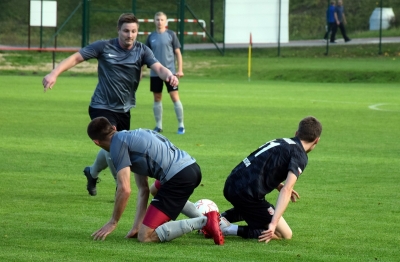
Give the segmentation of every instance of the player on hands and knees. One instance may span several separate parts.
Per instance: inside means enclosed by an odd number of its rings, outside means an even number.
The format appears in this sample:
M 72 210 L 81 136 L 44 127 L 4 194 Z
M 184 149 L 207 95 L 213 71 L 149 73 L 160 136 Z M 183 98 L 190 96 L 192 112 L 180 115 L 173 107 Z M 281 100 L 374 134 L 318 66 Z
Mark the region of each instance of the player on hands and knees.
M 294 203 L 299 196 L 294 189 L 295 183 L 304 170 L 308 162 L 308 153 L 313 150 L 319 141 L 322 130 L 322 125 L 315 117 L 305 117 L 300 122 L 294 138 L 283 138 L 272 140 L 261 146 L 249 155 L 234 168 L 226 180 L 224 188 L 224 196 L 234 207 L 226 211 L 221 214 L 222 218 L 220 224 L 221 229 L 224 235 L 236 235 L 246 238 L 255 238 L 262 242 L 268 242 L 272 239 L 292 239 L 292 231 L 283 217 L 283 214 L 291 199 Z M 279 193 L 275 207 L 265 200 L 265 196 L 276 188 Z M 239 226 L 232 223 L 244 220 L 248 226 Z
M 131 191 L 130 178 L 133 171 L 138 191 L 136 214 L 134 224 L 126 237 L 130 238 L 137 237 L 140 242 L 163 242 L 172 240 L 194 230 L 202 229 L 212 236 L 215 244 L 221 245 L 225 242 L 219 226 L 219 215 L 216 211 L 208 213 L 204 216 L 176 221 L 170 221 L 176 219 L 196 187 L 200 184 L 202 175 L 200 168 L 194 159 L 186 152 L 176 147 L 165 137 L 151 130 L 139 129 L 128 131 L 116 131 L 115 127 L 104 117 L 94 118 L 89 124 L 87 131 L 89 136 L 95 144 L 110 153 L 112 162 L 117 172 L 117 189 L 115 198 L 114 209 L 111 220 L 98 230 L 92 234 L 95 240 L 104 240 L 116 227 L 126 207 Z M 160 181 L 161 186 L 147 209 L 149 193 L 148 177 L 154 178 Z

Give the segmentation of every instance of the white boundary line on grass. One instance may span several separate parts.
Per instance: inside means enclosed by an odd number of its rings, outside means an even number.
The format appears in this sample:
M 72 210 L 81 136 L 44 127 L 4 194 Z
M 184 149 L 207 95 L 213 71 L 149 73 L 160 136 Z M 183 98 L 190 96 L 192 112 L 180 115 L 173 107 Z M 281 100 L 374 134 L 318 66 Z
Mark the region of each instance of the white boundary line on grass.
M 391 112 L 399 112 L 400 110 L 393 110 L 383 109 L 379 107 L 386 105 L 390 105 L 387 103 L 380 103 L 378 104 L 370 105 L 368 108 L 372 110 L 384 111 Z
M 374 110 L 380 111 L 393 112 L 400 112 L 400 110 L 395 110 L 383 109 L 379 107 L 386 105 L 389 105 L 389 103 L 377 103 L 379 104 L 375 104 L 368 106 L 369 109 Z M 310 100 L 313 102 L 320 102 L 333 103 L 350 104 L 358 104 L 360 103 L 352 102 L 339 101 L 321 100 Z

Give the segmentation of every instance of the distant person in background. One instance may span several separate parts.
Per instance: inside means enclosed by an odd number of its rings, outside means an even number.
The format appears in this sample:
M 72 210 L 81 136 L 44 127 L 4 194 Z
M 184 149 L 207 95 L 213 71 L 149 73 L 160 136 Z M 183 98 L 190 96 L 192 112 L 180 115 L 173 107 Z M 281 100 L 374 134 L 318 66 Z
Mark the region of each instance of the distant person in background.
M 340 30 L 345 42 L 348 42 L 352 40 L 347 36 L 345 26 L 347 23 L 346 19 L 342 0 L 338 0 L 336 8 L 336 13 L 339 21 L 338 26 Z
M 50 73 L 43 78 L 42 82 L 45 92 L 54 86 L 59 75 L 64 72 L 82 62 L 94 58 L 98 60 L 98 82 L 89 105 L 88 112 L 91 119 L 102 116 L 107 118 L 118 131 L 123 130 L 129 130 L 131 117 L 130 111 L 132 107 L 135 107 L 136 101 L 135 94 L 139 84 L 142 66 L 146 65 L 151 68 L 156 75 L 173 86 L 177 86 L 179 82 L 178 78 L 169 70 L 156 60 L 152 51 L 145 45 L 135 40 L 138 34 L 139 24 L 138 20 L 133 14 L 127 13 L 120 16 L 117 23 L 117 27 L 118 37 L 108 40 L 102 40 L 96 41 L 80 50 L 64 60 Z M 98 176 L 101 171 L 109 167 L 111 172 L 116 180 L 116 171 L 111 161 L 109 153 L 104 150 L 100 150 L 93 164 L 84 168 L 83 172 L 87 179 L 87 188 L 88 192 L 92 197 L 97 194 L 96 184 L 98 181 Z
M 183 63 L 180 49 L 181 45 L 176 35 L 173 31 L 167 29 L 167 17 L 165 13 L 161 12 L 157 12 L 154 19 L 156 30 L 149 35 L 147 39 L 146 44 L 153 52 L 156 58 L 162 65 L 166 67 L 179 78 L 184 76 L 183 69 Z M 162 101 L 163 84 L 165 83 L 168 92 L 174 105 L 175 112 L 178 122 L 178 129 L 177 134 L 185 134 L 183 107 L 178 92 L 178 86 L 170 83 L 160 78 L 154 70 L 151 70 L 150 75 L 150 91 L 153 91 L 154 101 L 153 110 L 156 123 L 155 132 L 163 132 L 162 123 L 163 110 Z M 175 66 L 175 61 L 177 65 L 177 72 Z
M 334 0 L 331 0 L 330 5 L 327 10 L 326 14 L 327 22 L 327 31 L 324 37 L 325 40 L 328 40 L 330 33 L 330 43 L 336 43 L 335 40 L 337 29 L 339 22 L 336 11 L 336 5 Z

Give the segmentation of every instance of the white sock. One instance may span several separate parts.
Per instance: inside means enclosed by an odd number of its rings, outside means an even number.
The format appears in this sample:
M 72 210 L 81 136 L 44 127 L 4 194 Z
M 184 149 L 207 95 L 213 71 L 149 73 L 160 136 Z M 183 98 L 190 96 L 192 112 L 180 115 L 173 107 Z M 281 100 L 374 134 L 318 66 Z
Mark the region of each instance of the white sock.
M 153 106 L 153 110 L 156 123 L 156 126 L 162 129 L 162 118 L 163 110 L 162 103 L 161 101 L 159 102 L 154 102 Z
M 183 107 L 181 101 L 178 101 L 174 103 L 174 108 L 178 122 L 179 127 L 184 127 L 183 119 L 184 121 Z
M 106 161 L 109 168 L 116 182 L 117 178 L 117 173 L 116 168 L 115 168 L 111 159 L 111 156 L 109 152 L 105 151 L 106 153 Z
M 107 160 L 107 156 L 108 152 L 103 149 L 101 149 L 98 153 L 96 158 L 94 162 L 90 168 L 90 174 L 91 174 L 93 178 L 98 178 L 98 176 L 100 172 L 108 167 Z
M 196 206 L 192 203 L 193 202 L 187 201 L 181 212 L 181 213 L 190 218 L 200 217 L 204 215 L 195 207 Z
M 156 228 L 155 230 L 161 242 L 170 241 L 194 230 L 198 230 L 202 228 L 206 225 L 207 219 L 206 215 L 201 217 L 195 218 L 168 222 Z
M 224 229 L 225 236 L 226 235 L 235 235 L 236 237 L 238 230 L 238 225 L 232 224 L 230 226 Z

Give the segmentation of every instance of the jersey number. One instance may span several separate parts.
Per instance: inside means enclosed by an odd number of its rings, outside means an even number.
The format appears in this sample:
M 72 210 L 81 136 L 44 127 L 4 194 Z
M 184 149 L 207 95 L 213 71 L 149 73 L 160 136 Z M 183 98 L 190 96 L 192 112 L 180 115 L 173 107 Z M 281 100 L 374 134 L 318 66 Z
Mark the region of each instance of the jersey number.
M 272 148 L 280 145 L 281 144 L 276 142 L 270 141 L 263 145 L 265 145 L 269 143 L 269 145 L 265 147 L 260 150 L 255 154 L 254 155 L 252 158 L 252 159 L 258 156 L 264 152 Z M 246 157 L 243 161 L 243 162 L 247 168 L 251 163 L 251 161 L 247 158 Z

